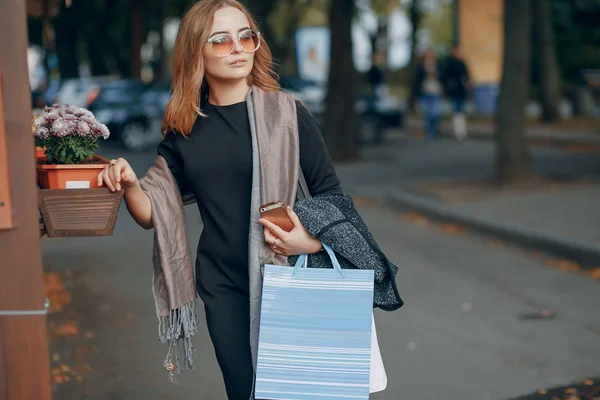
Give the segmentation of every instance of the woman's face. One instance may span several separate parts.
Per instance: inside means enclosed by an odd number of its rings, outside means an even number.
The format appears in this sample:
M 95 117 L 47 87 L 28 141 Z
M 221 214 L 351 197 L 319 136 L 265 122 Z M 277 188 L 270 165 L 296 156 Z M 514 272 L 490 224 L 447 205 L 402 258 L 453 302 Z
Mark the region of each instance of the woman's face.
M 249 22 L 244 14 L 239 9 L 232 7 L 227 7 L 218 10 L 215 14 L 209 40 L 214 38 L 213 44 L 209 43 L 205 44 L 202 51 L 205 68 L 205 74 L 210 78 L 218 80 L 237 80 L 247 78 L 252 70 L 254 58 L 254 52 L 247 52 L 253 48 L 251 44 L 254 40 L 258 45 L 258 37 L 254 37 L 251 42 L 249 38 L 251 34 Z M 230 38 L 226 34 L 234 38 L 240 37 L 238 41 L 234 39 L 232 44 Z M 231 48 L 233 43 L 233 49 L 230 54 L 224 56 Z M 246 52 L 242 46 L 245 46 Z

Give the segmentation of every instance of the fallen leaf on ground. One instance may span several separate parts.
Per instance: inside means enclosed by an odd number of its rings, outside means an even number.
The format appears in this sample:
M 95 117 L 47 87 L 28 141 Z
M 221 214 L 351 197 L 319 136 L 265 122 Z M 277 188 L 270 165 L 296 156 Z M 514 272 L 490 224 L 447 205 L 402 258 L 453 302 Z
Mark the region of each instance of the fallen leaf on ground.
M 588 272 L 587 271 L 587 275 L 594 279 L 600 279 L 600 267 L 597 267 L 592 270 Z
M 353 201 L 356 206 L 363 207 L 375 207 L 379 204 L 377 200 L 371 198 L 359 196 L 355 196 L 357 197 L 353 197 Z
M 590 379 L 585 379 L 587 380 L 582 381 L 582 384 L 589 386 L 593 385 L 594 383 L 594 381 Z
M 445 224 L 442 224 L 439 229 L 443 232 L 447 234 L 454 235 L 464 235 L 468 232 L 467 231 L 465 227 L 460 225 L 449 223 Z
M 566 260 L 549 260 L 545 262 L 545 265 L 554 267 L 564 271 L 574 271 L 578 272 L 582 270 L 578 263 L 572 261 Z
M 547 394 L 547 390 L 546 389 L 542 389 L 537 392 L 542 395 L 543 395 Z
M 80 364 L 74 367 L 77 372 L 82 373 L 88 373 L 92 371 L 92 367 L 88 364 L 86 363 L 82 363 L 84 364 Z
M 416 225 L 422 227 L 426 227 L 430 225 L 430 221 L 421 214 L 416 212 L 402 212 L 404 213 L 400 213 L 400 219 L 405 220 L 412 222 Z
M 76 335 L 79 333 L 77 323 L 74 321 L 67 321 L 60 325 L 52 332 L 51 331 L 51 335 L 58 336 L 67 336 Z

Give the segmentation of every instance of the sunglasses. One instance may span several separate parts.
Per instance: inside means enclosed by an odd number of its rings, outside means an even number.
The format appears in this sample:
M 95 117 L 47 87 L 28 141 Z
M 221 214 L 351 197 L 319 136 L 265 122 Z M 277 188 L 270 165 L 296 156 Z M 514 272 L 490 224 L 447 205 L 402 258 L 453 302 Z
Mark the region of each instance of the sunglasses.
M 247 53 L 254 53 L 260 46 L 261 33 L 253 30 L 249 29 L 243 31 L 236 37 L 226 33 L 217 34 L 208 39 L 208 43 L 211 44 L 213 52 L 220 57 L 224 57 L 230 55 L 234 50 L 234 41 L 237 41 L 242 50 Z

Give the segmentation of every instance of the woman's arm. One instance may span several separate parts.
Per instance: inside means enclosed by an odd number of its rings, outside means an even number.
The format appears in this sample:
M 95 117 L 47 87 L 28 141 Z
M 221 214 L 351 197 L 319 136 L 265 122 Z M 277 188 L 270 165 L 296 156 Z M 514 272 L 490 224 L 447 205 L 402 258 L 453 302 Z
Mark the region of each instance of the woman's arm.
M 125 190 L 124 197 L 127 208 L 131 216 L 139 225 L 145 229 L 150 229 L 153 227 L 152 218 L 152 211 L 150 198 L 148 196 L 141 188 L 139 180 L 135 185 Z
M 138 179 L 134 171 L 128 162 L 122 158 L 116 160 L 112 160 L 98 176 L 98 186 L 105 184 L 112 192 L 124 189 L 124 197 L 127 208 L 134 220 L 141 226 L 146 229 L 152 228 L 152 216 L 151 203 L 149 198 L 142 190 Z
M 308 188 L 312 196 L 327 193 L 338 192 L 342 192 L 340 181 L 336 173 L 321 132 L 316 120 L 301 102 L 297 101 L 298 128 L 299 132 L 300 162 L 301 168 L 306 180 Z

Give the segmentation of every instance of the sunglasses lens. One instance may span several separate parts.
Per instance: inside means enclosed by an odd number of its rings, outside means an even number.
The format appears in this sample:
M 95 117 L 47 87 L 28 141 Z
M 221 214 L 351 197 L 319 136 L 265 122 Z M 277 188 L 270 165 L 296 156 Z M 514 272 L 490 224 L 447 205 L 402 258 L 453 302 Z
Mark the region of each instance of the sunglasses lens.
M 245 52 L 252 52 L 258 49 L 260 41 L 260 39 L 255 31 L 246 31 L 241 34 L 239 38 L 240 44 Z
M 233 41 L 231 37 L 227 35 L 223 35 L 215 38 L 212 42 L 212 46 L 214 53 L 218 56 L 225 56 L 229 54 L 232 50 L 233 46 Z

